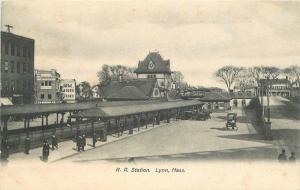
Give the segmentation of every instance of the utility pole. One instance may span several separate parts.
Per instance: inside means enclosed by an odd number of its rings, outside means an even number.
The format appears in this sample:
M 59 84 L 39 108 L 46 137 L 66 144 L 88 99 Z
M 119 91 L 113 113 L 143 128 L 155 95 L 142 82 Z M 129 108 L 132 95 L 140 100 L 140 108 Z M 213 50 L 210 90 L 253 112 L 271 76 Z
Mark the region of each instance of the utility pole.
M 7 24 L 7 25 L 4 26 L 8 28 L 7 29 L 6 31 L 9 33 L 10 33 L 10 29 L 14 27 L 12 26 Z

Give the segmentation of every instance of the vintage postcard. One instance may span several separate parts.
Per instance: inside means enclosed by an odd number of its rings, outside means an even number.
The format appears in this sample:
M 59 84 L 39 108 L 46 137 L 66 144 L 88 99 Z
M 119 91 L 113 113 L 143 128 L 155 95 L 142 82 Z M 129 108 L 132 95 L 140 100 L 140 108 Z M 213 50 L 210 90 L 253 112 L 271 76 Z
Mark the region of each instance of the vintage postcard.
M 53 190 L 82 189 L 86 190 L 103 189 L 109 190 L 122 189 L 270 189 L 300 189 L 300 2 L 296 1 L 85 1 L 30 1 L 1 1 L 1 75 L 0 86 L 1 94 L 0 121 L 0 190 Z

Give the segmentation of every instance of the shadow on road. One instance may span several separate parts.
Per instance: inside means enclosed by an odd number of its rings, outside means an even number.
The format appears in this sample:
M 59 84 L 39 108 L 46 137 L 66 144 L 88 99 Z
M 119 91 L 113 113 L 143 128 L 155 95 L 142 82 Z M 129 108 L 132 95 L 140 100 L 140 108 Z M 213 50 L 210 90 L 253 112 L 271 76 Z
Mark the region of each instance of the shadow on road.
M 235 149 L 229 149 L 214 151 L 206 151 L 187 153 L 183 153 L 167 155 L 160 155 L 146 156 L 134 157 L 135 162 L 154 162 L 185 161 L 183 162 L 190 161 L 247 161 L 277 161 L 278 152 L 276 148 L 271 146 L 266 146 L 262 147 L 254 147 Z M 119 163 L 122 162 L 129 162 L 127 158 L 110 158 L 106 159 L 84 160 L 79 160 L 75 162 L 85 162 L 106 161 Z
M 271 118 L 282 119 L 299 120 L 300 120 L 300 104 L 295 102 L 289 101 L 280 101 L 282 105 L 276 105 L 270 106 L 271 114 Z

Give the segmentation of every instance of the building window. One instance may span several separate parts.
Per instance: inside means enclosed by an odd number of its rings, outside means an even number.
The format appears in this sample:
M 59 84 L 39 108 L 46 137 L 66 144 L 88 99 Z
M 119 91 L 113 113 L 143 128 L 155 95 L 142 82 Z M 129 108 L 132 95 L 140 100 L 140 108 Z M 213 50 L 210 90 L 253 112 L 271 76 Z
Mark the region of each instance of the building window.
M 20 45 L 18 43 L 17 48 L 17 56 L 20 56 Z
M 9 67 L 9 62 L 8 61 L 4 61 L 4 72 L 7 73 L 8 73 Z
M 41 94 L 40 97 L 42 99 L 44 99 L 44 94 Z
M 11 56 L 14 56 L 15 54 L 15 44 L 13 42 L 11 45 Z
M 52 99 L 52 95 L 50 94 L 48 94 L 48 99 Z
M 30 73 L 31 73 L 30 70 L 30 63 L 28 63 L 27 66 L 27 72 Z
M 49 86 L 51 86 L 52 82 L 50 80 L 49 82 Z
M 14 70 L 15 66 L 14 61 L 11 61 L 11 73 L 14 73 Z
M 7 40 L 5 43 L 5 54 L 8 55 L 9 49 L 9 42 Z
M 28 49 L 28 57 L 30 60 L 31 56 L 31 52 L 29 48 Z
M 23 84 L 23 90 L 27 89 L 26 88 L 26 81 L 24 79 Z
M 44 86 L 44 82 L 42 80 L 41 85 L 42 86 Z
M 26 63 L 23 62 L 23 73 L 27 73 L 26 72 L 27 66 L 26 68 Z
M 45 81 L 45 86 L 48 86 L 48 81 Z
M 20 73 L 20 62 L 17 62 L 17 73 Z
M 161 85 L 162 86 L 164 86 L 164 82 L 162 80 Z
M 27 52 L 27 48 L 25 47 L 23 47 L 23 57 L 26 57 Z

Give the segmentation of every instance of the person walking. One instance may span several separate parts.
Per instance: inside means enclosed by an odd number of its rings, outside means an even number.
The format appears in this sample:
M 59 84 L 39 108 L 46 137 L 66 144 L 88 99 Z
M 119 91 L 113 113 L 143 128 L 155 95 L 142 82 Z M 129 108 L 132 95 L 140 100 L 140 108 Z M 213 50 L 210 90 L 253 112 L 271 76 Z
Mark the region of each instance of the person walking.
M 1 155 L 1 160 L 7 161 L 7 160 L 9 156 L 9 148 L 7 139 L 2 139 L 1 146 L 1 153 L 0 157 Z
M 291 156 L 289 158 L 289 162 L 296 162 L 295 152 L 291 152 Z
M 76 141 L 77 151 L 80 152 L 81 150 L 81 148 L 82 144 L 81 146 L 82 142 L 81 144 L 82 140 L 82 138 L 79 134 L 79 136 L 77 136 Z
M 95 148 L 97 140 L 97 134 L 95 133 L 93 133 L 93 140 L 92 138 L 93 142 L 93 147 Z
M 58 149 L 58 145 L 57 138 L 55 135 L 52 135 L 51 140 L 52 150 L 56 149 L 54 148 Z
M 47 140 L 45 140 L 43 146 L 43 161 L 47 162 L 48 160 L 49 154 L 50 146 Z
M 284 150 L 283 148 L 281 154 L 279 154 L 278 159 L 279 162 L 285 162 L 287 159 L 285 152 L 285 148 Z
M 24 153 L 27 154 L 29 154 L 30 149 L 31 145 L 31 142 L 29 137 L 26 137 L 25 142 L 25 149 Z
M 82 140 L 82 150 L 83 152 L 86 145 L 86 138 L 84 134 L 83 133 Z

